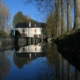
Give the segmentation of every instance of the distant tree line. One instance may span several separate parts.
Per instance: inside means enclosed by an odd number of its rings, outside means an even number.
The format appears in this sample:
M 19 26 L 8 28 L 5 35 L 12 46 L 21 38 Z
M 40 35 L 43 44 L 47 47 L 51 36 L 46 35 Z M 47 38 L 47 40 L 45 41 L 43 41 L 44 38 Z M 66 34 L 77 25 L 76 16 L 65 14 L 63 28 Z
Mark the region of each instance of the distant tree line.
M 46 22 L 46 26 L 45 31 L 49 37 L 53 37 L 51 36 L 57 37 L 67 32 L 67 31 L 71 31 L 73 29 L 79 29 L 80 27 L 80 21 L 79 23 L 80 19 L 80 1 L 78 0 L 24 0 L 24 2 L 25 4 L 32 3 L 37 6 L 38 10 L 44 13 L 41 14 L 43 14 L 47 13 L 47 17 L 48 15 Z M 72 14 L 74 14 L 74 23 L 73 24 L 75 25 L 72 26 L 72 20 L 73 22 L 72 18 Z M 74 10 L 74 12 L 71 11 Z

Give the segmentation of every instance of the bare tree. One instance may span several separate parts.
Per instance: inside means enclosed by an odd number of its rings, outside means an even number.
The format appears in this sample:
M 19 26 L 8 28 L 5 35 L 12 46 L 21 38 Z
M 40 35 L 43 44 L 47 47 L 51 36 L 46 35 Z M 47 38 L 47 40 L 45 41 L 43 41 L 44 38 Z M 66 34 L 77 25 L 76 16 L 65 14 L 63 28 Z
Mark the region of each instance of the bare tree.
M 10 13 L 9 9 L 5 3 L 4 3 L 0 0 L 0 29 L 4 31 L 4 29 L 7 25 L 10 17 Z
M 43 19 L 45 18 L 46 19 L 48 15 L 49 15 L 53 12 L 54 8 L 54 4 L 55 0 L 24 0 L 24 3 L 27 4 L 31 3 L 32 4 L 36 7 L 38 8 L 36 9 L 40 12 L 38 13 L 40 17 L 43 16 L 44 16 Z

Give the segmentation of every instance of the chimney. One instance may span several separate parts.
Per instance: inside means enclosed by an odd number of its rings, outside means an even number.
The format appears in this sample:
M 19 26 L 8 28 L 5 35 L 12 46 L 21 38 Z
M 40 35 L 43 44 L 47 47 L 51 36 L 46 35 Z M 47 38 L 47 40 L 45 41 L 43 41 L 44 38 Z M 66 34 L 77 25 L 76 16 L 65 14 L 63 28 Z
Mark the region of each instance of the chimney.
M 31 21 L 29 21 L 29 27 L 31 27 Z

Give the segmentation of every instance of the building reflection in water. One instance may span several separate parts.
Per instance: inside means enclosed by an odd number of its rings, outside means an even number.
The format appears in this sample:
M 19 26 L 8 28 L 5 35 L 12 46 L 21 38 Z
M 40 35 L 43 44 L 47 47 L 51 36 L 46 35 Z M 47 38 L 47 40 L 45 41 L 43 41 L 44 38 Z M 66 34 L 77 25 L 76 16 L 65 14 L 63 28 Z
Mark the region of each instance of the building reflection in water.
M 24 47 L 20 47 L 18 51 L 15 51 L 14 57 L 14 61 L 16 65 L 20 68 L 22 68 L 24 64 L 26 64 L 33 60 L 34 59 L 40 57 L 44 57 L 45 55 L 43 53 L 43 44 L 41 43 L 36 44 L 28 45 Z M 21 63 L 22 63 L 22 64 L 21 65 Z
M 21 54 L 19 53 L 25 53 L 29 54 L 29 56 L 30 60 L 33 55 L 34 57 L 40 55 L 43 53 L 42 48 L 42 46 L 43 48 L 42 43 L 37 43 L 39 44 L 28 45 L 24 47 L 19 47 L 21 48 L 17 51 L 15 52 L 17 53 Z M 41 56 L 39 56 L 39 57 L 40 57 Z

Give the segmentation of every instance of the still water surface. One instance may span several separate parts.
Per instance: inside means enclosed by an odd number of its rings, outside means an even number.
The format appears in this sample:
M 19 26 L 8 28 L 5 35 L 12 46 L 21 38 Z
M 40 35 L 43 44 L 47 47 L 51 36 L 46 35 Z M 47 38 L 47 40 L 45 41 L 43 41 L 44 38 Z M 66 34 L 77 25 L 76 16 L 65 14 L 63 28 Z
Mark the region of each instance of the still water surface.
M 0 80 L 80 80 L 80 74 L 79 67 L 78 63 L 76 67 L 71 64 L 71 62 L 70 62 L 63 57 L 62 56 L 60 53 L 58 53 L 56 45 L 51 43 L 39 43 L 37 44 L 27 45 L 22 47 L 14 48 L 7 50 L 6 50 L 9 46 L 6 47 L 5 50 L 1 48 L 0 49 L 1 50 L 0 53 Z M 78 65 L 78 69 L 77 67 Z

